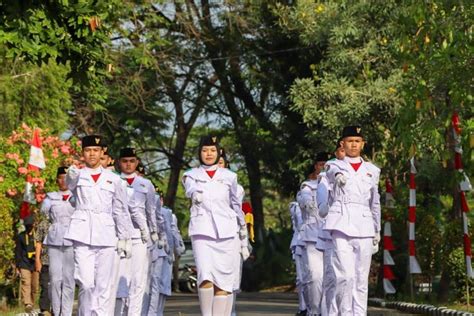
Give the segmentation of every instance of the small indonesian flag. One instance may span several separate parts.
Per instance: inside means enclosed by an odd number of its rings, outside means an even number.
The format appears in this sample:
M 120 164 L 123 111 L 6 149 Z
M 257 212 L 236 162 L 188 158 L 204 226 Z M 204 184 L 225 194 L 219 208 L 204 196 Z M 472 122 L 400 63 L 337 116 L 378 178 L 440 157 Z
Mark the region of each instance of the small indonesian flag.
M 28 166 L 28 171 L 38 171 L 46 167 L 39 134 L 39 129 L 35 129 L 33 135 L 32 142 L 31 140 L 30 154 Z M 29 204 L 36 204 L 36 202 L 32 180 L 31 174 L 27 174 L 26 178 L 25 191 L 23 197 L 23 201 L 20 210 L 20 218 L 23 219 L 31 214 Z
M 39 136 L 39 130 L 35 128 L 34 132 L 30 150 L 29 167 L 30 170 L 44 169 L 46 167 L 43 153 L 42 148 L 41 140 Z

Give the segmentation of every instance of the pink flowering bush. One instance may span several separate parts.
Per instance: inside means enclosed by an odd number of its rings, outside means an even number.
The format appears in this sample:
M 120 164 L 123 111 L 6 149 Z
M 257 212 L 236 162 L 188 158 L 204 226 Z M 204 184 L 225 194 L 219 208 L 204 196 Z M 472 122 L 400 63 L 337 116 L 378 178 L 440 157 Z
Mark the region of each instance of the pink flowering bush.
M 34 129 L 23 123 L 20 128 L 14 131 L 7 137 L 0 137 L 0 283 L 4 282 L 5 270 L 13 263 L 14 247 L 14 224 L 19 218 L 19 212 L 25 188 L 26 177 L 30 177 L 33 187 L 34 196 L 37 204 L 31 206 L 32 211 L 37 209 L 46 196 L 46 192 L 57 190 L 55 182 L 57 166 L 69 165 L 80 160 L 80 142 L 75 138 L 68 140 L 61 140 L 57 135 L 50 135 L 47 130 L 42 130 L 40 134 L 42 144 L 42 148 L 46 163 L 46 169 L 38 171 L 29 170 L 28 165 L 30 150 L 30 145 Z

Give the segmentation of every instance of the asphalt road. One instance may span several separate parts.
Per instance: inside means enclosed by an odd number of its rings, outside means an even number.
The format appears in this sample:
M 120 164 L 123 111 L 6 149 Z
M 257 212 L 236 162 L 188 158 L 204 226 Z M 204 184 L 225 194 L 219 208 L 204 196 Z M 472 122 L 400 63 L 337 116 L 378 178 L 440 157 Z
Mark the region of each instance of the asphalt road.
M 242 293 L 238 295 L 237 304 L 237 312 L 238 316 L 270 315 L 273 316 L 286 316 L 295 315 L 297 308 L 297 296 L 293 293 Z M 173 293 L 173 296 L 166 301 L 164 316 L 200 316 L 198 299 L 197 295 L 187 294 L 179 294 Z M 393 310 L 378 308 L 369 308 L 368 316 L 405 315 L 410 315 Z

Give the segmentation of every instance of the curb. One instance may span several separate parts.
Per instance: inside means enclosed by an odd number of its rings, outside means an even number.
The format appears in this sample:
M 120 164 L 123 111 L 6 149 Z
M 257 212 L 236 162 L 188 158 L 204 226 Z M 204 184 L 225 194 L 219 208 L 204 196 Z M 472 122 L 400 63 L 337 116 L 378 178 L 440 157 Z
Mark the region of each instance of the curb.
M 450 309 L 446 307 L 437 307 L 433 305 L 427 304 L 418 304 L 405 302 L 393 301 L 386 301 L 382 299 L 378 298 L 369 298 L 368 303 L 371 306 L 382 307 L 396 309 L 400 311 L 418 314 L 437 316 L 474 316 L 474 313 L 467 312 Z

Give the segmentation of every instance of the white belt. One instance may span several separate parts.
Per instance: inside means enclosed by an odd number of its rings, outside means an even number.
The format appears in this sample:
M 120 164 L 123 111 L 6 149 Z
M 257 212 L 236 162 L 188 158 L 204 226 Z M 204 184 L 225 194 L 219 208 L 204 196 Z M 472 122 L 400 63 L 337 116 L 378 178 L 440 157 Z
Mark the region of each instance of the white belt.
M 369 207 L 369 202 L 367 199 L 357 198 L 359 197 L 342 196 L 341 198 L 341 202 L 345 204 L 358 204 L 363 205 Z

